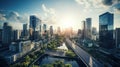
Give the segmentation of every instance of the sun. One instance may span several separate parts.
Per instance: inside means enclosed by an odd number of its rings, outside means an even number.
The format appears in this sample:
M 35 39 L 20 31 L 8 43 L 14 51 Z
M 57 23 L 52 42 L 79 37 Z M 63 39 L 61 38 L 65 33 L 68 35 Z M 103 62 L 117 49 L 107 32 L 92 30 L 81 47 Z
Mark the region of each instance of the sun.
M 64 29 L 74 27 L 76 19 L 74 17 L 70 16 L 65 16 L 61 18 L 60 22 L 60 26 Z

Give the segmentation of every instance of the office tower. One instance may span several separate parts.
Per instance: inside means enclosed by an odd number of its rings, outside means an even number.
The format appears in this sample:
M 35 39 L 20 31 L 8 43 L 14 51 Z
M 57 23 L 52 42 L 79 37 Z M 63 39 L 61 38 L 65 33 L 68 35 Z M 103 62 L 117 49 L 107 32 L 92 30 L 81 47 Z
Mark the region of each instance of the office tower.
M 82 21 L 82 39 L 85 39 L 86 37 L 86 26 L 85 21 Z
M 23 24 L 23 36 L 28 36 L 27 24 Z
M 39 29 L 41 35 L 42 31 L 42 25 L 40 25 L 40 31 Z
M 82 32 L 81 29 L 78 29 L 77 35 L 78 34 L 79 36 Z
M 31 28 L 35 31 L 39 29 L 39 27 L 41 20 L 35 16 L 33 15 L 31 16 L 30 17 L 30 28 Z
M 29 30 L 29 39 L 32 40 L 33 38 L 32 37 L 33 33 L 33 29 L 31 27 Z
M 57 29 L 57 34 L 60 35 L 61 33 L 61 28 L 59 26 Z
M 115 33 L 115 40 L 116 48 L 120 48 L 120 28 L 116 28 Z
M 85 21 L 86 26 L 85 24 L 86 30 L 86 38 L 91 39 L 91 20 L 93 19 L 89 18 L 86 18 L 86 23 Z
M 40 29 L 39 31 L 40 27 L 39 27 L 41 23 L 41 20 L 35 16 L 33 15 L 31 16 L 30 17 L 30 38 L 31 40 L 35 40 L 37 36 L 38 38 L 39 36 L 39 33 Z M 37 34 L 38 34 L 38 35 L 37 35 Z
M 19 30 L 14 30 L 13 33 L 13 41 L 15 41 L 19 40 L 20 34 L 19 35 Z
M 113 36 L 113 30 L 114 26 L 113 28 L 114 20 L 113 21 L 114 17 L 114 14 L 107 12 L 105 13 L 100 15 L 99 18 L 99 36 L 100 46 L 104 48 L 111 49 L 109 48 L 114 48 L 115 46 L 114 47 Z
M 10 26 L 6 21 L 3 26 L 2 39 L 2 43 L 6 45 L 3 46 L 6 46 L 10 44 L 12 40 L 13 36 L 12 38 L 12 34 L 13 30 L 12 32 L 12 26 Z
M 43 32 L 47 31 L 47 25 L 45 24 L 43 24 Z
M 79 28 L 77 33 L 78 39 L 80 39 L 82 35 L 82 30 L 80 29 Z
M 92 30 L 91 34 L 92 32 L 92 37 L 91 35 L 92 40 L 96 40 L 97 38 L 97 31 L 95 27 L 93 27 Z
M 28 39 L 28 35 L 29 35 L 28 31 L 27 27 L 28 29 L 27 24 L 23 24 L 23 29 L 22 34 L 22 38 L 27 39 Z
M 53 26 L 50 26 L 50 36 L 53 36 Z
M 0 29 L 0 43 L 2 40 L 2 29 Z

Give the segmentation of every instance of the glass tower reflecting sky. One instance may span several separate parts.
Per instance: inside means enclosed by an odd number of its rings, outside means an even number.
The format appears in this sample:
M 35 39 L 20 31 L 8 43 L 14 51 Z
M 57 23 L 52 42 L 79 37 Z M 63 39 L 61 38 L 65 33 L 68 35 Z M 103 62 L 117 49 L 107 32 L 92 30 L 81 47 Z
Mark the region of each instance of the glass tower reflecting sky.
M 114 47 L 113 40 L 113 30 L 114 26 L 113 28 L 114 24 L 113 26 L 114 22 L 113 18 L 114 20 L 114 15 L 108 12 L 105 13 L 99 16 L 99 34 L 100 46 L 106 48 L 113 48 Z

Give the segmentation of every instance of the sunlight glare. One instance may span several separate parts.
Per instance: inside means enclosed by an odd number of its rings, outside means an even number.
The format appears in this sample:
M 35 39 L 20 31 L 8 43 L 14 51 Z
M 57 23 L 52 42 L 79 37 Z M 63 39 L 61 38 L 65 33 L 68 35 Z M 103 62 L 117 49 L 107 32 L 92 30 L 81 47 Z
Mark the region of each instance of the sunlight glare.
M 64 29 L 72 27 L 74 27 L 75 23 L 75 19 L 76 20 L 74 17 L 70 16 L 66 16 L 62 18 L 61 19 L 60 24 L 62 27 Z

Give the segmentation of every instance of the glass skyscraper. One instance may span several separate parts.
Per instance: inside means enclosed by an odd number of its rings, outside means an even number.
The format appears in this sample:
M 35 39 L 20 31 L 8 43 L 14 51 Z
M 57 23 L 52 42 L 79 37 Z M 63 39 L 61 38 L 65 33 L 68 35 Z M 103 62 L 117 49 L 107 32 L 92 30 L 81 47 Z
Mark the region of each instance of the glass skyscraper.
M 100 15 L 99 18 L 99 36 L 100 46 L 104 48 L 109 48 L 107 49 L 112 48 L 114 47 L 113 33 L 113 31 L 114 25 L 113 27 L 114 21 L 114 14 L 107 12 L 105 13 Z
M 30 29 L 32 30 L 29 30 L 33 33 L 30 35 L 30 39 L 33 40 L 38 39 L 40 30 L 38 29 L 40 29 L 41 21 L 40 19 L 33 15 L 31 15 L 30 18 Z

